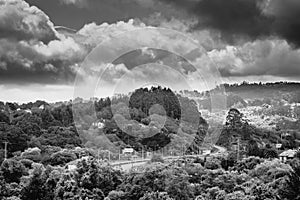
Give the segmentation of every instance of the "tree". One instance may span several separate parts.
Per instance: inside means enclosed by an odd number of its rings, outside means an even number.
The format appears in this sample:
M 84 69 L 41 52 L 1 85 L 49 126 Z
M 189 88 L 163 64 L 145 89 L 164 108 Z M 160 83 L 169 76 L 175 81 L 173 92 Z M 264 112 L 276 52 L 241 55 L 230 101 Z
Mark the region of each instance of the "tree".
M 267 158 L 278 158 L 278 154 L 276 149 L 274 149 L 269 145 L 266 146 L 266 147 L 261 150 L 261 153 L 262 157 Z
M 167 193 L 168 192 L 148 192 L 141 198 L 139 199 L 142 200 L 174 200 L 174 199 L 170 197 Z
M 49 160 L 48 161 L 49 164 L 54 166 L 59 165 L 64 166 L 65 164 L 74 160 L 78 158 L 77 157 L 73 152 L 69 152 L 71 151 L 65 149 L 65 150 L 60 151 L 55 153 L 51 155 L 50 156 Z
M 200 152 L 200 147 L 203 145 L 204 139 L 207 134 L 208 128 L 209 126 L 207 122 L 203 117 L 199 116 L 198 115 L 199 121 L 199 122 L 197 130 L 196 135 L 192 143 L 188 148 L 187 150 L 189 153 L 193 153 L 191 152 L 198 154 L 199 150 Z
M 39 148 L 35 147 L 36 148 L 29 148 L 25 150 L 25 151 L 21 153 L 21 158 L 23 159 L 27 159 L 31 160 L 35 162 L 40 162 L 42 158 L 41 154 L 41 150 Z
M 14 159 L 7 159 L 2 162 L 1 167 L 2 174 L 4 178 L 7 183 L 11 183 L 13 182 L 18 183 L 20 182 L 20 178 L 25 174 L 25 168 L 23 164 L 21 162 Z
M 43 145 L 50 145 L 54 146 L 65 147 L 66 145 L 81 146 L 81 141 L 78 134 L 74 128 L 75 127 L 67 127 L 69 128 L 64 127 L 52 126 L 54 127 L 49 127 L 46 133 L 44 133 L 38 138 L 39 142 Z
M 288 198 L 286 199 L 295 200 L 300 200 L 300 193 L 299 195 L 300 187 L 300 162 L 299 160 L 295 160 L 290 163 L 290 164 L 293 170 L 288 174 L 287 186 L 289 187 L 283 189 L 282 192 L 282 196 Z
M 73 116 L 71 104 L 65 105 L 67 104 L 63 104 L 58 107 L 55 107 L 55 108 L 51 110 L 51 113 L 55 119 L 56 120 L 62 123 L 63 126 L 67 127 L 71 125 L 72 125 L 73 121 Z
M 53 117 L 49 108 L 47 108 L 43 110 L 42 111 L 40 115 L 40 116 L 42 120 L 42 128 L 47 129 L 52 126 L 60 126 L 62 125 L 61 122 L 60 122 Z
M 214 170 L 215 169 L 221 168 L 221 160 L 217 158 L 209 158 L 211 159 L 207 159 L 204 165 L 205 168 L 208 169 Z
M 181 169 L 169 169 L 171 170 L 166 170 L 165 174 L 170 174 L 165 177 L 167 177 L 165 183 L 166 187 L 165 189 L 168 194 L 173 198 L 176 200 L 187 199 L 193 199 L 194 197 L 193 191 L 188 180 L 188 178 L 189 178 L 187 173 Z
M 161 192 L 165 191 L 165 187 L 166 187 L 165 183 L 166 175 L 168 175 L 164 173 L 165 166 L 157 163 L 155 163 L 146 166 L 142 169 L 138 172 L 140 173 L 131 172 L 127 175 L 123 182 L 119 187 L 119 189 L 125 192 L 127 200 L 128 199 L 139 199 L 144 196 L 147 192 L 161 191 Z
M 106 200 L 126 200 L 126 193 L 122 191 L 117 191 L 119 190 L 115 191 L 117 190 L 112 190 L 105 199 Z
M 134 91 L 129 100 L 129 106 L 131 109 L 135 108 L 139 110 L 139 109 L 148 116 L 151 114 L 149 112 L 151 107 L 155 105 L 159 105 L 163 107 L 165 111 L 167 116 L 172 118 L 175 119 L 180 119 L 181 115 L 181 110 L 180 103 L 176 95 L 169 89 L 158 86 L 159 87 L 153 87 L 149 90 L 148 88 L 141 88 Z
M 164 161 L 161 155 L 157 154 L 154 154 L 151 158 L 150 162 L 157 162 L 164 163 Z
M 120 171 L 115 170 L 103 163 L 98 163 L 95 159 L 91 159 L 87 160 L 82 159 L 78 162 L 77 167 L 77 172 L 76 179 L 75 179 L 78 185 L 78 187 L 88 189 L 92 191 L 97 188 L 101 190 L 105 196 L 111 191 L 116 189 L 118 185 L 120 185 L 122 181 L 122 176 Z
M 8 152 L 8 156 L 11 156 L 13 152 L 19 151 L 23 151 L 24 150 L 28 147 L 27 142 L 29 140 L 29 136 L 24 133 L 20 128 L 14 125 L 8 125 L 6 124 L 2 126 L 0 124 L 0 144 L 3 144 L 4 142 L 8 142 L 8 149 L 7 147 Z
M 1 111 L 0 112 L 0 122 L 3 122 L 8 124 L 9 122 L 10 124 L 10 120 L 9 117 L 5 112 Z
M 247 151 L 247 155 L 250 156 L 261 156 L 261 151 L 258 146 L 256 142 L 254 140 L 250 140 L 249 143 Z
M 226 117 L 226 121 L 221 132 L 221 134 L 217 142 L 218 145 L 224 146 L 228 148 L 232 148 L 232 141 L 240 140 L 240 145 L 242 145 L 243 141 L 247 142 L 252 139 L 253 141 L 252 136 L 255 132 L 255 128 L 248 124 L 248 123 L 243 114 L 238 110 L 234 108 L 231 108 L 228 113 Z
M 47 176 L 46 170 L 45 169 L 43 165 L 35 163 L 33 166 L 33 169 L 29 176 L 26 184 L 23 188 L 21 194 L 22 192 L 22 199 L 25 200 L 50 200 L 53 195 L 53 187 L 51 191 L 48 184 L 46 184 Z

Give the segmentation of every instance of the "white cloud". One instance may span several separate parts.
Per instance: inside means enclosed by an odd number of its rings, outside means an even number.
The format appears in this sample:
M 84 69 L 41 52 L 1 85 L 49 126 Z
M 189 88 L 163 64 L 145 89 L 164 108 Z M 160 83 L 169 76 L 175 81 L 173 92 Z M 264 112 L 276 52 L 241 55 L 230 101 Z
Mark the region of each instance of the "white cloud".
M 0 79 L 9 76 L 13 79 L 13 77 L 17 77 L 17 82 L 20 81 L 21 73 L 24 77 L 24 80 L 28 81 L 33 80 L 41 80 L 37 78 L 42 71 L 46 76 L 46 72 L 51 72 L 52 77 L 54 72 L 58 77 L 50 79 L 55 80 L 55 84 L 59 81 L 63 82 L 72 77 L 73 71 L 70 67 L 83 60 L 84 57 L 87 53 L 86 48 L 78 43 L 72 38 L 60 34 L 54 29 L 54 25 L 46 14 L 35 6 L 31 6 L 23 0 L 0 0 L 0 47 L 1 69 Z M 30 78 L 24 76 L 30 76 Z
M 209 54 L 212 59 L 218 63 L 222 75 L 227 76 L 253 76 L 268 75 L 282 77 L 300 77 L 300 50 L 294 49 L 284 40 L 272 39 L 267 40 L 257 40 L 253 42 L 248 42 L 241 46 L 229 46 L 225 49 L 221 50 L 212 50 Z
M 53 23 L 51 22 L 46 14 L 35 6 L 29 6 L 29 4 L 22 0 L 0 0 L 0 38 L 12 38 L 22 40 L 27 40 L 32 39 L 47 42 L 57 37 L 57 32 L 55 31 Z
M 74 41 L 72 38 L 68 37 L 69 38 L 64 38 L 61 40 L 56 40 L 50 41 L 46 46 L 44 43 L 40 42 L 32 46 L 33 49 L 38 53 L 48 58 L 53 59 L 72 60 L 81 58 L 87 53 L 84 48 Z M 26 43 L 24 45 L 28 45 L 30 44 Z
M 81 40 L 82 42 L 83 43 L 93 48 L 100 44 L 101 42 L 106 41 L 112 38 L 117 35 L 121 34 L 125 32 L 135 30 L 139 28 L 145 27 L 145 24 L 136 21 L 132 19 L 128 20 L 128 22 L 120 21 L 116 23 L 111 24 L 105 23 L 98 25 L 97 24 L 93 22 L 94 23 L 87 24 L 76 33 L 78 34 L 85 37 L 85 38 Z

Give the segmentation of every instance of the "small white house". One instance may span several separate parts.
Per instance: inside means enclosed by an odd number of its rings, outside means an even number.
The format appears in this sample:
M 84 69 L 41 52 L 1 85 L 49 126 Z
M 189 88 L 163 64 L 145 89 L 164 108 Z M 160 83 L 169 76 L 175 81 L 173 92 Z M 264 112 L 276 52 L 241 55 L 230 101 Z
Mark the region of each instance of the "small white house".
M 212 152 L 211 151 L 210 149 L 206 149 L 202 151 L 202 154 L 204 155 L 208 155 Z
M 23 110 L 27 113 L 31 113 L 30 114 L 33 112 L 29 109 L 25 109 L 27 110 Z
M 282 144 L 281 143 L 277 143 L 276 146 L 277 150 L 278 149 L 282 148 Z
M 67 166 L 68 168 L 67 169 L 71 171 L 73 171 L 77 169 L 77 166 L 75 164 L 72 164 Z
M 133 154 L 134 150 L 133 148 L 127 148 L 129 147 L 125 148 L 122 150 L 123 155 L 124 154 Z
M 151 152 L 146 152 L 146 156 L 147 158 L 152 156 L 154 154 Z
M 199 153 L 203 155 L 207 155 L 211 154 L 211 149 L 205 148 L 199 148 Z
M 297 150 L 290 149 L 288 150 L 287 150 L 283 152 L 280 154 L 279 155 L 280 160 L 284 162 L 288 160 L 289 159 L 293 159 L 295 156 L 297 152 Z
M 42 106 L 39 106 L 40 111 L 41 110 L 45 109 L 45 105 L 40 105 Z
M 104 125 L 106 125 L 102 122 L 95 122 L 91 124 L 93 125 L 91 126 L 99 128 L 100 129 L 104 128 Z

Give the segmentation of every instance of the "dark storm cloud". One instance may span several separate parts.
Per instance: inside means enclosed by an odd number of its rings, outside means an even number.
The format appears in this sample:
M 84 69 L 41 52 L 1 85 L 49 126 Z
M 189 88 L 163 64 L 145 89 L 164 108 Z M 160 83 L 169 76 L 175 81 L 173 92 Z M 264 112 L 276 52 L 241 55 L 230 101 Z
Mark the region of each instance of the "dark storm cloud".
M 114 23 L 120 21 L 127 21 L 132 18 L 143 18 L 153 13 L 157 6 L 153 7 L 152 0 L 53 0 L 49 1 L 43 0 L 26 0 L 30 5 L 34 5 L 41 9 L 49 16 L 55 25 L 60 25 L 76 29 L 80 29 L 86 24 L 93 22 L 100 24 L 105 22 L 110 23 Z
M 33 83 L 46 84 L 62 84 L 73 83 L 76 76 L 76 74 L 69 66 L 70 63 L 63 63 L 63 61 L 53 61 L 50 63 L 33 63 L 30 67 L 30 69 L 26 68 L 22 64 L 14 62 L 6 61 L 8 68 L 6 69 L 0 69 L 0 84 L 11 84 L 24 85 Z
M 286 39 L 290 42 L 294 44 L 298 47 L 300 46 L 300 1 L 298 0 L 284 0 L 286 1 L 278 0 L 271 0 L 266 4 L 264 9 L 263 10 L 264 13 L 268 16 L 274 19 L 272 26 L 272 29 L 273 33 L 278 35 Z
M 255 39 L 266 36 L 278 36 L 297 46 L 300 45 L 300 0 L 288 0 L 284 1 L 280 0 L 189 0 L 185 1 L 177 0 L 159 0 L 161 1 L 175 6 L 179 9 L 182 9 L 189 13 L 197 17 L 199 21 L 195 28 L 210 28 L 218 30 L 223 34 L 221 35 L 231 43 L 237 37 L 241 36 Z

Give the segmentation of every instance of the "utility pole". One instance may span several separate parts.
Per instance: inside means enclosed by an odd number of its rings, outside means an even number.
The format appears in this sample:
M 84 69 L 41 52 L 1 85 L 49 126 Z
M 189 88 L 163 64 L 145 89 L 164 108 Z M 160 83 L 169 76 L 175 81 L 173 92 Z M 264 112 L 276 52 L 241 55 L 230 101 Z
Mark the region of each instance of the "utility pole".
M 7 158 L 7 148 L 8 142 L 4 142 L 5 147 L 4 148 L 4 160 L 8 159 Z
M 238 139 L 237 144 L 238 142 L 237 147 L 237 152 L 238 150 L 237 155 L 237 160 L 241 159 L 240 158 L 240 139 L 238 136 Z

